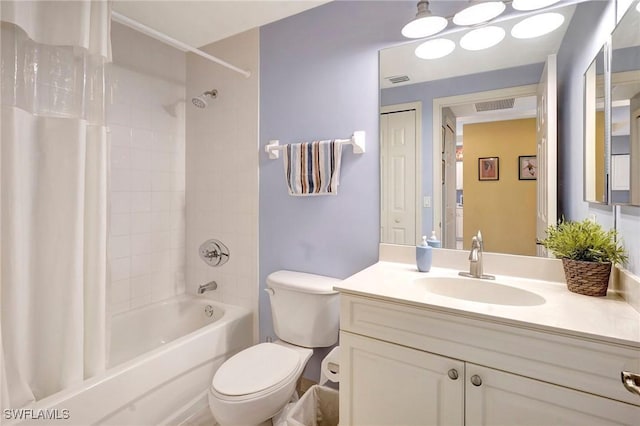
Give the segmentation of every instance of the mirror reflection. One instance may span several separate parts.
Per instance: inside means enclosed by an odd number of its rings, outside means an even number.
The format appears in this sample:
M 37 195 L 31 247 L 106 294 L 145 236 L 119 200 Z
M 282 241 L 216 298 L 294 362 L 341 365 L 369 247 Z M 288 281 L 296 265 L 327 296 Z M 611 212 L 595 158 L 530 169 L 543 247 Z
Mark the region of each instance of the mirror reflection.
M 546 187 L 555 187 L 555 167 L 544 167 L 541 163 L 555 161 L 555 124 L 545 113 L 555 113 L 555 56 L 547 67 L 548 56 L 556 54 L 574 13 L 575 4 L 553 10 L 564 15 L 564 23 L 553 32 L 532 39 L 515 39 L 508 34 L 520 19 L 515 17 L 494 24 L 503 27 L 507 35 L 502 42 L 485 50 L 471 51 L 458 47 L 464 31 L 446 34 L 458 46 L 450 55 L 436 59 L 420 59 L 414 52 L 424 39 L 380 51 L 381 222 L 381 242 L 413 245 L 434 230 L 445 248 L 469 249 L 472 235 L 482 230 L 486 251 L 527 255 L 539 255 L 536 240 L 538 230 L 555 221 L 556 195 L 547 193 Z M 554 213 L 537 215 L 539 197 L 553 200 L 543 203 Z M 541 138 L 550 142 L 542 147 L 542 156 L 536 142 Z
M 608 189 L 606 185 L 605 157 L 606 159 L 605 145 L 609 142 L 606 137 L 605 114 L 605 80 L 604 76 L 605 50 L 603 45 L 584 75 L 584 156 L 584 174 L 585 202 L 607 203 Z
M 636 0 L 631 5 L 612 34 L 611 117 L 611 202 L 617 204 L 625 204 L 640 205 L 640 2 Z

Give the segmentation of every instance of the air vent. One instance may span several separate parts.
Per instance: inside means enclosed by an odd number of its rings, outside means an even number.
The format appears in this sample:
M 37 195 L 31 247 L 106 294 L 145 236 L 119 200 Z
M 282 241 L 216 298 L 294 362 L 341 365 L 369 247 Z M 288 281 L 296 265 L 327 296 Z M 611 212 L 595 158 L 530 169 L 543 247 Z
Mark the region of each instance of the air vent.
M 395 76 L 387 77 L 385 78 L 394 84 L 405 82 L 410 80 L 408 76 L 406 75 L 399 75 Z
M 500 100 L 484 102 L 475 103 L 476 112 L 494 111 L 495 110 L 510 109 L 514 107 L 515 98 L 504 99 Z

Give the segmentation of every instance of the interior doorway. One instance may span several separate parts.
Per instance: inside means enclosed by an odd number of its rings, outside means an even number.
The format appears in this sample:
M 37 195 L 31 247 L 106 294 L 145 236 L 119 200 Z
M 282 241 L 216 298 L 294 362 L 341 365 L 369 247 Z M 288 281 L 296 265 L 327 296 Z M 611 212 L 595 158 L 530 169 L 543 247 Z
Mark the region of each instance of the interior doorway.
M 522 87 L 442 99 L 436 112 L 434 105 L 434 127 L 439 128 L 440 143 L 436 144 L 438 151 L 434 153 L 434 158 L 441 158 L 442 167 L 434 167 L 434 173 L 439 175 L 437 180 L 441 185 L 434 185 L 434 206 L 443 206 L 437 219 L 438 208 L 434 209 L 434 229 L 439 225 L 444 248 L 469 249 L 472 236 L 480 229 L 483 234 L 486 251 L 536 256 L 536 222 L 537 180 L 520 172 L 520 167 L 534 167 L 537 153 L 536 126 L 537 106 L 536 85 Z M 491 173 L 482 171 L 482 167 L 496 168 Z M 435 193 L 438 186 L 441 194 Z

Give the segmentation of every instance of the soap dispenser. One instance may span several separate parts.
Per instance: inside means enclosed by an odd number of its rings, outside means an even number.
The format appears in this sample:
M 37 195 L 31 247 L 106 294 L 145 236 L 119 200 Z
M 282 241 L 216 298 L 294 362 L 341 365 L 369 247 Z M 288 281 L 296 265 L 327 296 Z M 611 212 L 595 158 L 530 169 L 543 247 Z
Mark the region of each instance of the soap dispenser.
M 416 248 L 416 263 L 417 267 L 420 272 L 427 272 L 430 270 L 432 263 L 432 248 L 427 242 L 427 237 L 423 235 L 422 241 Z
M 428 245 L 434 248 L 441 248 L 441 243 L 437 238 L 435 230 L 433 230 L 431 235 L 427 242 Z

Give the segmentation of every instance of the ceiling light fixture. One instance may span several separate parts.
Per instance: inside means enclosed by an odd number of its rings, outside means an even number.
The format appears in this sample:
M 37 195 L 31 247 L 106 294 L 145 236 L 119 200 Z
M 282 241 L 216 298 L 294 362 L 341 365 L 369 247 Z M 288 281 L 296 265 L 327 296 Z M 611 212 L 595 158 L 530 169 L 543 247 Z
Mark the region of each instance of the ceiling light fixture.
M 554 4 L 561 0 L 513 0 L 512 6 L 515 10 L 524 11 L 528 11 L 540 9 L 545 8 Z
M 472 30 L 465 34 L 460 40 L 460 45 L 463 49 L 474 51 L 486 49 L 495 46 L 503 40 L 505 36 L 505 30 L 496 26 L 488 26 Z
M 434 16 L 429 9 L 429 2 L 422 0 L 417 3 L 417 13 L 414 19 L 405 25 L 402 30 L 402 35 L 408 38 L 421 38 L 433 35 L 443 30 L 447 26 L 448 22 L 444 17 Z
M 562 25 L 564 21 L 564 15 L 557 13 L 542 13 L 544 14 L 535 15 L 525 19 L 514 26 L 511 31 L 512 36 L 519 39 L 526 39 L 538 37 L 550 33 Z
M 440 39 L 429 40 L 421 44 L 416 48 L 414 53 L 418 58 L 425 59 L 436 59 L 441 58 L 450 54 L 455 48 L 455 43 L 448 39 L 438 38 Z
M 455 14 L 453 18 L 453 23 L 460 26 L 468 26 L 486 22 L 500 15 L 506 8 L 505 4 L 501 1 L 485 1 L 471 0 L 471 5 Z
M 640 1 L 636 6 L 636 9 L 639 13 L 640 11 Z

